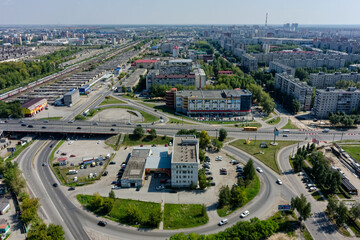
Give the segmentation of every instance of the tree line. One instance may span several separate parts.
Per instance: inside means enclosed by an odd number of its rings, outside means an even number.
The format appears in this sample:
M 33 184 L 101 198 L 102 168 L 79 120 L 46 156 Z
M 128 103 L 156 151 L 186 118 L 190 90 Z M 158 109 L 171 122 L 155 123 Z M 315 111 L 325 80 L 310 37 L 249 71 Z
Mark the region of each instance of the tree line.
M 332 220 L 334 220 L 337 225 L 337 226 L 342 227 L 346 223 L 349 225 L 356 226 L 357 229 L 360 230 L 359 227 L 356 222 L 360 219 L 360 206 L 359 202 L 355 202 L 351 208 L 349 210 L 346 206 L 343 201 L 340 201 L 332 197 L 331 197 L 329 198 L 328 199 L 328 204 L 326 210 L 326 212 Z
M 24 117 L 24 113 L 23 112 L 22 107 L 19 101 L 15 101 L 7 103 L 3 101 L 0 101 L 0 118 L 7 118 L 11 116 L 13 118 L 20 118 Z
M 353 113 L 355 114 L 351 114 L 349 115 L 343 112 L 334 113 L 330 112 L 329 114 L 329 118 L 330 124 L 335 126 L 338 125 L 348 127 L 350 127 L 354 125 L 360 124 L 360 110 L 359 108 L 356 112 L 354 109 Z M 360 105 L 359 106 L 360 108 Z
M 274 97 L 278 102 L 278 103 L 282 104 L 285 109 L 291 113 L 294 114 L 298 113 L 301 109 L 301 105 L 299 101 L 292 96 L 282 92 L 281 91 L 280 89 L 275 89 L 274 93 Z

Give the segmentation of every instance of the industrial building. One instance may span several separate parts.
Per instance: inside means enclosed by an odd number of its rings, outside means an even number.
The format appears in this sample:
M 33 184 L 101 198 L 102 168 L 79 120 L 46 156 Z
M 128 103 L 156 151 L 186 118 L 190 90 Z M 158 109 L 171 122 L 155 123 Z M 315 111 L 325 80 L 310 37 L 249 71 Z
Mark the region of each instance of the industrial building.
M 151 149 L 139 148 L 134 148 L 129 159 L 123 175 L 121 179 L 121 186 L 124 187 L 142 187 L 144 183 L 145 179 L 145 165 L 147 157 L 149 157 L 151 153 Z
M 177 91 L 174 89 L 166 93 L 166 106 L 173 108 L 178 112 L 186 114 L 193 117 L 207 116 L 212 117 L 234 116 L 245 115 L 251 111 L 251 101 L 252 95 L 251 91 L 238 89 L 232 90 L 191 90 Z
M 283 93 L 285 93 L 292 96 L 300 102 L 301 110 L 303 111 L 307 111 L 311 110 L 311 101 L 313 88 L 312 87 L 307 85 L 305 82 L 301 82 L 299 79 L 285 73 L 279 74 L 281 73 L 276 73 L 275 78 L 275 89 L 279 90 Z
M 64 95 L 63 100 L 65 106 L 71 106 L 75 104 L 80 100 L 79 89 L 75 89 L 73 90 L 72 90 Z
M 333 87 L 329 87 L 326 89 L 317 89 L 315 97 L 314 106 L 311 112 L 318 118 L 327 118 L 330 112 L 334 113 L 338 112 L 344 112 L 350 114 L 354 109 L 358 109 L 360 100 L 360 91 L 353 87 L 349 88 L 346 90 L 340 89 L 336 89 Z
M 199 140 L 195 136 L 191 135 L 176 135 L 173 139 L 173 146 L 171 158 L 171 183 L 172 187 L 188 187 L 192 185 L 197 186 L 198 182 L 198 170 L 200 162 L 199 157 Z
M 147 72 L 147 69 L 140 68 L 142 69 L 137 69 L 127 78 L 122 82 L 122 85 L 125 86 L 128 92 L 132 92 L 137 84 L 138 84 L 141 76 L 145 76 Z M 122 87 L 118 88 L 119 91 L 122 91 Z
M 47 100 L 44 98 L 35 98 L 23 104 L 22 105 L 23 110 L 25 117 L 31 117 L 35 115 L 39 112 L 43 110 L 47 107 Z
M 88 95 L 90 92 L 90 85 L 85 85 L 79 88 L 79 94 L 82 95 Z

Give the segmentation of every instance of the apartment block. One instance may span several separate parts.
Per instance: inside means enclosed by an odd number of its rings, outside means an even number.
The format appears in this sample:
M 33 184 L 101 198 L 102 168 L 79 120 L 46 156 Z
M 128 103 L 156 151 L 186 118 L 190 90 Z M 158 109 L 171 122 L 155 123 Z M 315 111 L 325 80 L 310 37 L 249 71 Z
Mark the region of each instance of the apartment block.
M 293 68 L 281 63 L 273 61 L 271 61 L 269 65 L 269 69 L 270 71 L 274 70 L 277 73 L 283 73 L 285 72 L 286 74 L 294 76 L 295 74 L 295 68 Z
M 196 187 L 198 183 L 198 170 L 200 162 L 199 157 L 199 141 L 196 136 L 190 135 L 176 135 L 173 139 L 173 144 L 171 160 L 171 181 L 172 187 L 188 187 L 193 183 Z
M 333 87 L 329 87 L 325 89 L 317 89 L 315 98 L 314 107 L 312 112 L 316 117 L 321 118 L 327 118 L 330 112 L 344 112 L 350 114 L 353 109 L 357 109 L 359 107 L 360 97 L 360 91 L 353 87 L 352 87 L 347 90 L 340 89 L 336 89 Z
M 300 102 L 302 112 L 303 111 L 307 111 L 311 110 L 311 100 L 313 87 L 307 85 L 305 82 L 301 82 L 299 79 L 285 73 L 277 73 L 275 76 L 275 89 L 279 89 L 282 92 L 292 96 Z
M 348 81 L 352 81 L 356 83 L 360 81 L 360 74 L 355 72 L 349 73 L 343 73 L 339 72 L 333 73 L 325 73 L 322 72 L 318 73 L 314 73 L 310 74 L 309 81 L 310 85 L 317 88 L 318 89 L 324 89 L 328 87 L 335 87 L 336 83 L 339 81 L 343 80 Z
M 253 72 L 252 71 L 256 72 L 257 68 L 257 66 L 258 62 L 256 58 L 249 54 L 244 54 L 243 56 L 242 54 L 241 61 L 241 65 L 246 68 L 247 68 L 249 72 Z

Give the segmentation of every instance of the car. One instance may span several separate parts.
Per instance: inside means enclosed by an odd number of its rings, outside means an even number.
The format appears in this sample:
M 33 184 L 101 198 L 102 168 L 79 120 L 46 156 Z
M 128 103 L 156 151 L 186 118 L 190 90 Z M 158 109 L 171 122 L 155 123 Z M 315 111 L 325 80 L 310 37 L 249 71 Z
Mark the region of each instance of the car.
M 42 129 L 46 129 L 47 127 L 46 126 L 42 126 Z
M 107 222 L 105 221 L 100 221 L 99 220 L 98 225 L 104 227 L 107 225 Z
M 213 180 L 213 177 L 207 177 L 207 180 Z
M 110 184 L 115 185 L 113 184 L 118 184 L 118 181 L 114 181 Z
M 24 123 L 24 121 L 22 120 L 20 120 L 19 123 Z
M 210 184 L 211 186 L 215 186 L 217 184 L 215 182 L 211 182 Z
M 72 191 L 75 190 L 75 187 L 70 187 L 68 190 L 68 191 Z
M 128 121 L 127 125 L 131 125 L 130 121 L 129 123 Z
M 138 124 L 135 126 L 139 127 L 142 127 L 142 124 Z
M 205 165 L 204 163 L 203 168 L 211 169 L 210 168 L 210 166 L 209 165 Z
M 167 183 L 167 179 L 162 179 L 161 178 L 160 183 Z
M 287 134 L 283 134 L 283 137 L 288 137 L 288 135 Z
M 53 183 L 53 187 L 58 187 L 58 184 L 57 183 Z
M 256 170 L 260 173 L 264 172 L 263 171 L 260 167 L 257 167 Z
M 282 181 L 279 179 L 277 179 L 276 182 L 277 183 L 280 185 L 282 185 Z
M 68 123 L 73 123 L 73 121 L 68 121 Z
M 112 126 L 118 126 L 116 124 L 112 124 Z
M 156 190 L 159 191 L 164 190 L 166 188 L 162 185 L 158 186 L 157 185 Z
M 80 127 L 80 126 L 76 128 L 78 129 L 83 129 Z
M 244 218 L 250 214 L 251 213 L 247 210 L 243 212 L 240 216 L 242 218 Z
M 150 129 L 145 130 L 148 132 L 150 132 Z
M 208 156 L 206 156 L 205 159 L 205 161 L 210 161 L 210 157 Z
M 28 128 L 33 128 L 33 125 L 28 125 Z
M 115 129 L 113 128 L 111 128 L 110 131 L 115 131 Z
M 222 161 L 222 157 L 220 156 L 219 156 L 215 158 L 215 161 Z
M 99 125 L 98 122 L 94 122 L 93 125 L 97 125 L 95 126 Z
M 231 160 L 230 163 L 234 165 L 236 165 L 240 163 L 236 160 Z
M 111 189 L 120 189 L 122 187 L 120 187 L 116 185 L 115 185 L 111 187 L 113 188 Z
M 317 187 L 310 187 L 309 190 L 310 192 L 315 191 L 317 191 Z
M 49 121 L 47 120 L 45 120 L 44 123 L 49 123 Z
M 221 220 L 218 224 L 220 226 L 224 225 L 228 223 L 228 220 L 226 219 Z
M 161 116 L 158 118 L 163 119 L 163 117 Z
M 244 170 L 242 168 L 238 168 L 237 170 L 236 168 L 236 172 L 238 172 L 242 173 Z
M 53 144 L 51 144 L 50 147 L 51 149 L 53 146 Z
M 60 154 L 63 156 L 67 155 L 67 153 L 63 152 Z
M 212 172 L 208 171 L 209 172 L 205 172 L 205 175 L 212 175 Z
M 76 155 L 72 154 L 71 153 L 70 157 L 76 157 Z
M 42 166 L 46 166 L 46 162 L 44 162 L 43 161 Z
M 107 176 L 108 175 L 108 171 L 104 171 L 103 175 L 101 176 Z

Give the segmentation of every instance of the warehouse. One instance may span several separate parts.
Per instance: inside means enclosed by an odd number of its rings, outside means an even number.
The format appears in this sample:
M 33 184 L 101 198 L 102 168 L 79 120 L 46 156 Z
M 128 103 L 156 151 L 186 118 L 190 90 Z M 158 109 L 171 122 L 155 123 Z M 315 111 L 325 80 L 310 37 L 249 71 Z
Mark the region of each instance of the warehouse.
M 70 107 L 75 104 L 80 100 L 79 90 L 77 89 L 75 89 L 65 94 L 63 98 L 64 104 L 66 106 L 70 106 Z
M 23 110 L 25 117 L 31 117 L 35 115 L 46 108 L 48 104 L 47 105 L 47 100 L 44 98 L 35 98 L 23 104 L 22 105 Z
M 85 85 L 79 88 L 79 94 L 82 95 L 88 95 L 90 92 L 90 86 L 89 85 Z
M 142 187 L 144 183 L 145 179 L 145 164 L 147 157 L 151 155 L 151 150 L 142 148 L 138 149 L 134 148 L 132 152 L 122 178 L 121 179 L 121 186 L 124 187 Z

